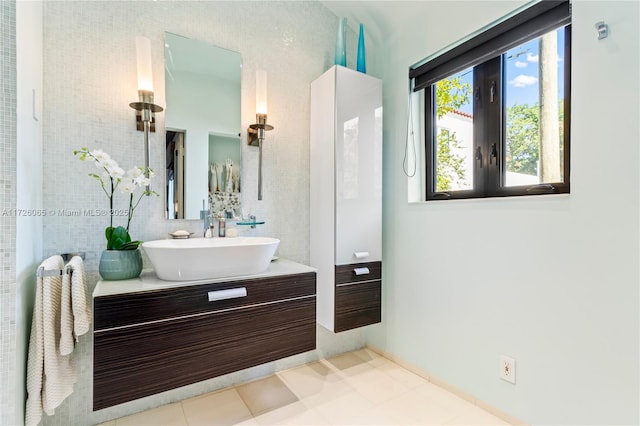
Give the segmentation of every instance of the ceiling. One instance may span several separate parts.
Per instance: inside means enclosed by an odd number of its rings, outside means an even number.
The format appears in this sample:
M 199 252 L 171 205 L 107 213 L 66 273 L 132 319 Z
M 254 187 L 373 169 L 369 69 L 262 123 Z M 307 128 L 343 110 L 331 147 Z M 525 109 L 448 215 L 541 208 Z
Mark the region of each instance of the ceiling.
M 397 29 L 417 20 L 422 16 L 429 16 L 429 12 L 436 2 L 424 0 L 420 1 L 394 0 L 380 1 L 358 0 L 343 1 L 335 0 L 320 0 L 321 3 L 339 17 L 347 17 L 349 26 L 357 33 L 360 23 L 364 24 L 365 34 L 376 44 L 381 44 L 391 37 Z M 446 3 L 440 0 L 439 7 Z

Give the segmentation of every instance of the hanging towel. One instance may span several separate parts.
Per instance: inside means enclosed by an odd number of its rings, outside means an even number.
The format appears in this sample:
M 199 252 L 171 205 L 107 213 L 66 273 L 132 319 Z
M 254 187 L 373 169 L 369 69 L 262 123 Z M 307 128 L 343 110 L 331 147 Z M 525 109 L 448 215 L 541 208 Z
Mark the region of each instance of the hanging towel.
M 74 256 L 66 266 L 69 273 L 63 276 L 62 288 L 61 311 L 61 321 L 60 354 L 69 356 L 72 352 L 79 336 L 88 332 L 91 320 L 91 312 L 88 302 L 87 304 L 85 273 L 82 258 L 78 256 Z
M 36 285 L 36 296 L 32 321 L 27 367 L 27 391 L 28 395 L 26 407 L 25 422 L 27 426 L 37 425 L 40 421 L 43 411 L 49 415 L 54 414 L 54 410 L 73 390 L 73 385 L 77 379 L 68 356 L 61 355 L 59 349 L 61 310 L 62 282 L 62 275 L 38 277 Z M 40 266 L 46 270 L 63 270 L 64 262 L 60 256 L 52 256 L 44 261 Z

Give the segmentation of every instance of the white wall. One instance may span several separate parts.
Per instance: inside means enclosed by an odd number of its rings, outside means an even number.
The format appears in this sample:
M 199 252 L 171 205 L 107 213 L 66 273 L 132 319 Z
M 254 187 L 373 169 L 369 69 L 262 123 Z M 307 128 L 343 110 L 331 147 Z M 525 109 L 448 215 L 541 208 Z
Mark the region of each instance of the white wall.
M 25 211 L 36 211 L 43 208 L 42 144 L 43 58 L 43 5 L 41 1 L 25 2 L 16 3 L 16 39 L 17 59 L 17 98 L 17 147 L 16 154 L 17 180 L 16 207 Z M 17 280 L 16 305 L 16 372 L 14 393 L 17 422 L 22 422 L 24 414 L 26 367 L 27 352 L 35 291 L 35 271 L 42 258 L 43 220 L 42 216 L 16 215 L 16 276 Z
M 416 13 L 415 19 L 393 33 L 392 39 L 378 54 L 388 59 L 376 70 L 384 81 L 385 106 L 383 323 L 368 332 L 368 341 L 529 424 L 639 424 L 639 374 L 639 158 L 639 2 L 599 2 L 573 1 L 571 195 L 408 204 L 406 176 L 402 173 L 407 109 L 407 67 L 511 11 L 523 2 L 431 2 L 426 14 Z M 506 354 L 516 359 L 517 385 L 498 380 L 498 355 Z M 594 24 L 603 19 L 610 27 L 610 36 L 598 42 Z

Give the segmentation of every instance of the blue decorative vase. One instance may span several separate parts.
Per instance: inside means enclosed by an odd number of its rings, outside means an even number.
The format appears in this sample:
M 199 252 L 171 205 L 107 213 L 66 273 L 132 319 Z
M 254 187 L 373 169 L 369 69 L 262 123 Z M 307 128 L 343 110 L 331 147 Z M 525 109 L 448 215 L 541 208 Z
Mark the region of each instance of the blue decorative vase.
M 363 73 L 366 73 L 366 60 L 365 49 L 364 32 L 364 28 L 362 22 L 359 27 L 359 35 L 357 51 L 357 61 L 356 70 Z
M 139 276 L 142 270 L 143 263 L 141 254 L 139 249 L 134 250 L 103 250 L 99 264 L 99 272 L 102 278 L 109 281 L 122 280 L 135 278 Z
M 336 39 L 335 56 L 335 65 L 340 65 L 346 67 L 346 38 L 347 18 L 342 18 L 339 22 L 337 35 Z

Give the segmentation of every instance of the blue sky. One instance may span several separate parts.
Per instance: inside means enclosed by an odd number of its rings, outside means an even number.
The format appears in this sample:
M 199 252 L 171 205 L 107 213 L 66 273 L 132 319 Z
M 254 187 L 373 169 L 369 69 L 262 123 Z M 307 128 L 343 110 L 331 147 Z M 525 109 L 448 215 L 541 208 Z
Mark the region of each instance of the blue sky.
M 539 94 L 538 83 L 539 70 L 538 66 L 539 44 L 539 39 L 535 39 L 508 51 L 505 56 L 506 60 L 505 70 L 505 74 L 507 97 L 507 105 L 510 106 L 517 103 L 522 104 L 526 103 L 530 105 L 538 103 Z M 558 37 L 557 41 L 558 47 L 558 74 L 559 82 L 558 87 L 559 95 L 559 99 L 563 99 L 563 81 L 564 29 L 556 31 Z M 463 81 L 472 84 L 472 72 L 463 72 Z M 460 110 L 467 113 L 472 113 L 472 104 L 461 106 Z

